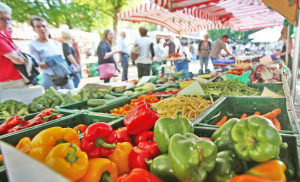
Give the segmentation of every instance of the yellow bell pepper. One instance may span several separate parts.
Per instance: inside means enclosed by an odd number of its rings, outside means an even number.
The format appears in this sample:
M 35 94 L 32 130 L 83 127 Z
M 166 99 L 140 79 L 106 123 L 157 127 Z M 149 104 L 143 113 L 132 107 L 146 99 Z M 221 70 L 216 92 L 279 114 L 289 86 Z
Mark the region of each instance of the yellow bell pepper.
M 80 140 L 78 135 L 74 129 L 69 128 L 53 127 L 42 131 L 37 135 L 34 137 L 31 143 L 30 147 L 31 149 L 29 153 L 30 156 L 42 162 L 43 162 L 46 157 L 53 148 L 57 145 L 61 143 L 72 143 L 78 146 L 80 146 Z
M 125 173 L 129 173 L 130 172 L 128 164 L 128 157 L 133 147 L 131 143 L 127 142 L 123 142 L 125 143 L 118 143 L 116 149 L 115 147 L 115 151 L 110 155 L 106 157 L 112 161 L 112 162 L 116 163 L 118 170 L 118 174 L 121 175 Z
M 88 157 L 86 153 L 80 150 L 80 148 L 74 144 L 70 143 L 64 143 L 56 146 L 52 149 L 45 159 L 44 163 L 59 173 L 73 181 L 75 181 L 83 177 L 85 174 L 88 168 Z
M 89 165 L 88 169 L 86 173 L 78 182 L 105 182 L 103 181 L 108 182 L 115 181 L 118 177 L 118 173 L 116 164 L 108 159 L 104 158 L 94 158 L 89 160 Z
M 17 149 L 27 154 L 29 154 L 30 148 L 31 139 L 29 137 L 25 137 L 21 139 L 16 146 Z

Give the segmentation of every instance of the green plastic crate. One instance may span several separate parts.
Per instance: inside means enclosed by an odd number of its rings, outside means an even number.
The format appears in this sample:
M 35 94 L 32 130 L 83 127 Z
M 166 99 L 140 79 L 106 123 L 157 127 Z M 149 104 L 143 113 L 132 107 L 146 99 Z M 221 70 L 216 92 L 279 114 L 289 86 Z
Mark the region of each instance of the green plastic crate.
M 288 144 L 291 156 L 292 160 L 293 158 L 293 162 L 295 169 L 295 174 L 293 180 L 294 181 L 300 181 L 300 163 L 299 159 L 300 153 L 299 139 L 296 136 L 287 134 L 282 134 L 281 132 L 280 136 L 281 135 L 283 142 L 287 142 Z M 202 137 L 209 137 L 209 139 L 212 135 L 217 129 L 218 128 L 210 127 L 202 127 L 196 126 L 194 130 L 194 132 L 197 136 Z M 124 127 L 124 125 L 123 121 L 113 121 L 109 123 L 113 128 L 115 130 L 121 127 Z
M 291 156 L 291 158 L 295 168 L 295 174 L 293 179 L 291 180 L 299 182 L 300 180 L 300 157 L 299 159 L 300 153 L 300 148 L 298 144 L 297 146 L 297 137 L 293 135 L 285 134 L 280 134 L 282 138 L 282 141 L 287 143 L 288 145 Z M 216 128 L 202 127 L 195 127 L 194 133 L 198 136 L 201 137 L 209 137 L 209 139 L 216 130 Z
M 88 99 L 87 101 L 83 101 L 67 105 L 58 107 L 58 110 L 67 111 L 73 111 L 71 112 L 77 111 L 81 111 L 79 110 L 83 111 L 90 110 L 96 107 L 88 107 L 87 105 Z M 108 100 L 106 101 L 106 105 L 110 105 L 114 103 L 124 99 L 131 98 L 131 96 L 124 95 L 124 96 L 119 97 L 115 99 Z
M 261 92 L 263 91 L 264 87 L 266 87 L 272 91 L 276 93 L 280 93 L 284 96 L 286 96 L 286 95 L 285 91 L 283 87 L 283 83 L 249 83 L 248 86 L 256 89 Z
M 253 97 L 241 96 L 239 97 L 221 97 L 218 103 L 213 106 L 202 113 L 201 114 L 198 119 L 199 122 L 195 125 L 208 126 L 215 127 L 217 126 L 213 126 L 224 116 L 228 116 L 228 119 L 233 118 L 240 118 L 245 112 L 249 116 L 254 114 L 256 111 L 261 112 L 261 114 L 265 114 L 274 110 L 275 109 L 280 108 L 282 113 L 276 117 L 280 122 L 282 130 L 280 131 L 285 131 L 289 133 L 299 133 L 298 128 L 294 124 L 293 117 L 288 114 L 286 103 L 286 98 L 279 98 L 257 97 Z M 220 114 L 217 118 L 211 119 L 215 116 L 220 113 Z
M 24 137 L 27 136 L 32 138 L 33 137 L 41 131 L 48 128 L 57 126 L 62 127 L 68 127 L 72 128 L 80 124 L 90 125 L 94 123 L 102 122 L 109 123 L 115 123 L 115 122 L 119 123 L 123 123 L 124 117 L 118 117 L 110 116 L 105 114 L 93 113 L 89 113 L 85 114 L 76 114 L 63 118 L 62 118 L 58 121 L 52 121 L 47 123 L 48 125 L 38 129 L 36 128 L 31 131 L 24 133 Z M 10 136 L 10 137 L 2 140 L 6 142 L 14 145 L 18 143 L 18 142 L 23 136 L 20 138 L 16 136 Z M 8 181 L 8 179 L 6 173 L 5 166 L 3 165 L 4 166 L 0 166 L 0 181 Z M 84 134 L 82 134 L 78 137 L 82 138 Z
M 133 91 L 134 93 L 134 88 L 130 88 L 128 89 L 124 89 L 116 91 L 111 93 L 111 95 L 119 97 L 120 96 L 124 96 L 123 92 L 124 93 L 126 91 Z M 153 90 L 151 90 L 152 92 L 156 90 L 159 90 L 163 88 L 167 87 L 167 85 L 155 84 L 155 85 L 157 88 Z M 151 91 L 146 91 L 148 92 L 138 93 L 141 94 L 145 94 Z M 134 96 L 139 94 L 133 94 L 130 96 Z

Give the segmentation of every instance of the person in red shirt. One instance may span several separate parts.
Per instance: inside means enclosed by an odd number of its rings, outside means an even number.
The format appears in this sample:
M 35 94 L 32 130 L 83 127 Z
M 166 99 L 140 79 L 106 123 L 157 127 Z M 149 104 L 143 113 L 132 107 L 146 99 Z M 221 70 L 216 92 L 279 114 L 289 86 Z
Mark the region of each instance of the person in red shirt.
M 18 49 L 16 45 L 14 43 L 10 35 L 10 32 L 7 30 L 10 24 L 11 18 L 11 8 L 9 7 L 5 4 L 1 2 L 0 3 L 0 89 L 4 89 L 23 88 L 25 87 L 25 83 L 23 80 L 21 75 L 15 67 L 14 64 L 23 64 L 25 63 L 25 59 L 17 53 Z

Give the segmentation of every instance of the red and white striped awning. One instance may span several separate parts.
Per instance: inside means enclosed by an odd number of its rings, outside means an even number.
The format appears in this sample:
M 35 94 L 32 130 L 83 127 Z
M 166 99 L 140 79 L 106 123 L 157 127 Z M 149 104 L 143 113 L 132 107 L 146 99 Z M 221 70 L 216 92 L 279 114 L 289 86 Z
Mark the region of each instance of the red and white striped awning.
M 261 28 L 273 26 L 278 26 L 283 24 L 284 18 L 278 13 L 267 8 L 267 6 L 260 0 L 150 0 L 163 8 L 168 8 L 171 12 L 179 11 L 192 16 L 199 18 L 214 21 L 212 22 L 219 21 L 223 23 L 228 22 L 229 26 L 236 30 L 243 30 Z
M 153 3 L 145 3 L 138 6 L 127 11 L 118 14 L 118 18 L 121 20 L 135 22 L 148 22 L 153 24 L 160 25 L 176 33 L 182 34 L 186 34 L 190 32 L 193 32 L 201 30 L 224 28 L 228 28 L 228 24 L 224 23 L 221 23 L 221 21 L 215 22 L 208 20 L 201 19 L 185 13 L 178 11 L 172 13 L 165 9 Z

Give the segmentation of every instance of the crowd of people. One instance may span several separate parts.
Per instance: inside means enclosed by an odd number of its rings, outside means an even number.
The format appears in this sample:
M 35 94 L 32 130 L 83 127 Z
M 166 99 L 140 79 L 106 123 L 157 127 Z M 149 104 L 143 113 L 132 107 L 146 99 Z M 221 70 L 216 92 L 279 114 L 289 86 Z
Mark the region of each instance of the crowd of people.
M 36 40 L 31 41 L 29 45 L 29 55 L 25 56 L 16 45 L 11 38 L 11 25 L 10 25 L 12 9 L 5 4 L 0 2 L 0 89 L 13 88 L 25 88 L 27 84 L 31 84 L 33 77 L 29 70 L 33 70 L 35 64 L 42 77 L 42 86 L 48 90 L 51 86 L 57 89 L 63 88 L 68 89 L 77 88 L 80 82 L 80 73 L 81 69 L 80 62 L 80 56 L 77 45 L 73 40 L 72 36 L 68 30 L 62 32 L 63 43 L 50 38 L 48 22 L 43 17 L 33 16 L 30 19 L 30 24 L 38 36 Z M 197 56 L 200 61 L 201 70 L 207 70 L 209 57 L 213 60 L 226 56 L 222 51 L 224 51 L 233 58 L 237 55 L 246 52 L 252 52 L 258 55 L 274 55 L 281 56 L 285 60 L 286 44 L 289 43 L 291 52 L 291 41 L 285 43 L 281 51 L 270 50 L 264 48 L 263 44 L 257 45 L 249 43 L 248 45 L 232 44 L 226 45 L 229 39 L 228 34 L 223 36 L 212 44 L 209 40 L 209 34 L 204 35 L 203 40 L 196 45 L 195 42 L 190 44 L 190 48 L 187 43 L 181 44 L 179 39 L 172 35 L 169 41 L 160 38 L 157 43 L 152 41 L 147 34 L 148 30 L 144 27 L 139 27 L 140 36 L 134 43 L 136 54 L 135 62 L 137 67 L 138 77 L 149 76 L 151 73 L 151 66 L 153 61 L 153 57 L 167 56 L 173 53 L 179 53 L 192 60 L 197 60 Z M 106 83 L 110 82 L 110 78 L 116 76 L 116 72 L 121 72 L 118 68 L 114 57 L 118 54 L 119 59 L 117 63 L 121 63 L 122 68 L 122 81 L 128 80 L 128 70 L 130 57 L 132 53 L 125 41 L 126 35 L 125 31 L 120 33 L 120 38 L 116 43 L 116 48 L 112 48 L 115 35 L 114 30 L 108 29 L 103 32 L 102 39 L 97 48 L 98 66 L 100 77 Z M 30 81 L 25 81 L 24 76 Z M 63 49 L 59 48 L 62 43 Z M 30 69 L 27 65 L 31 65 Z

